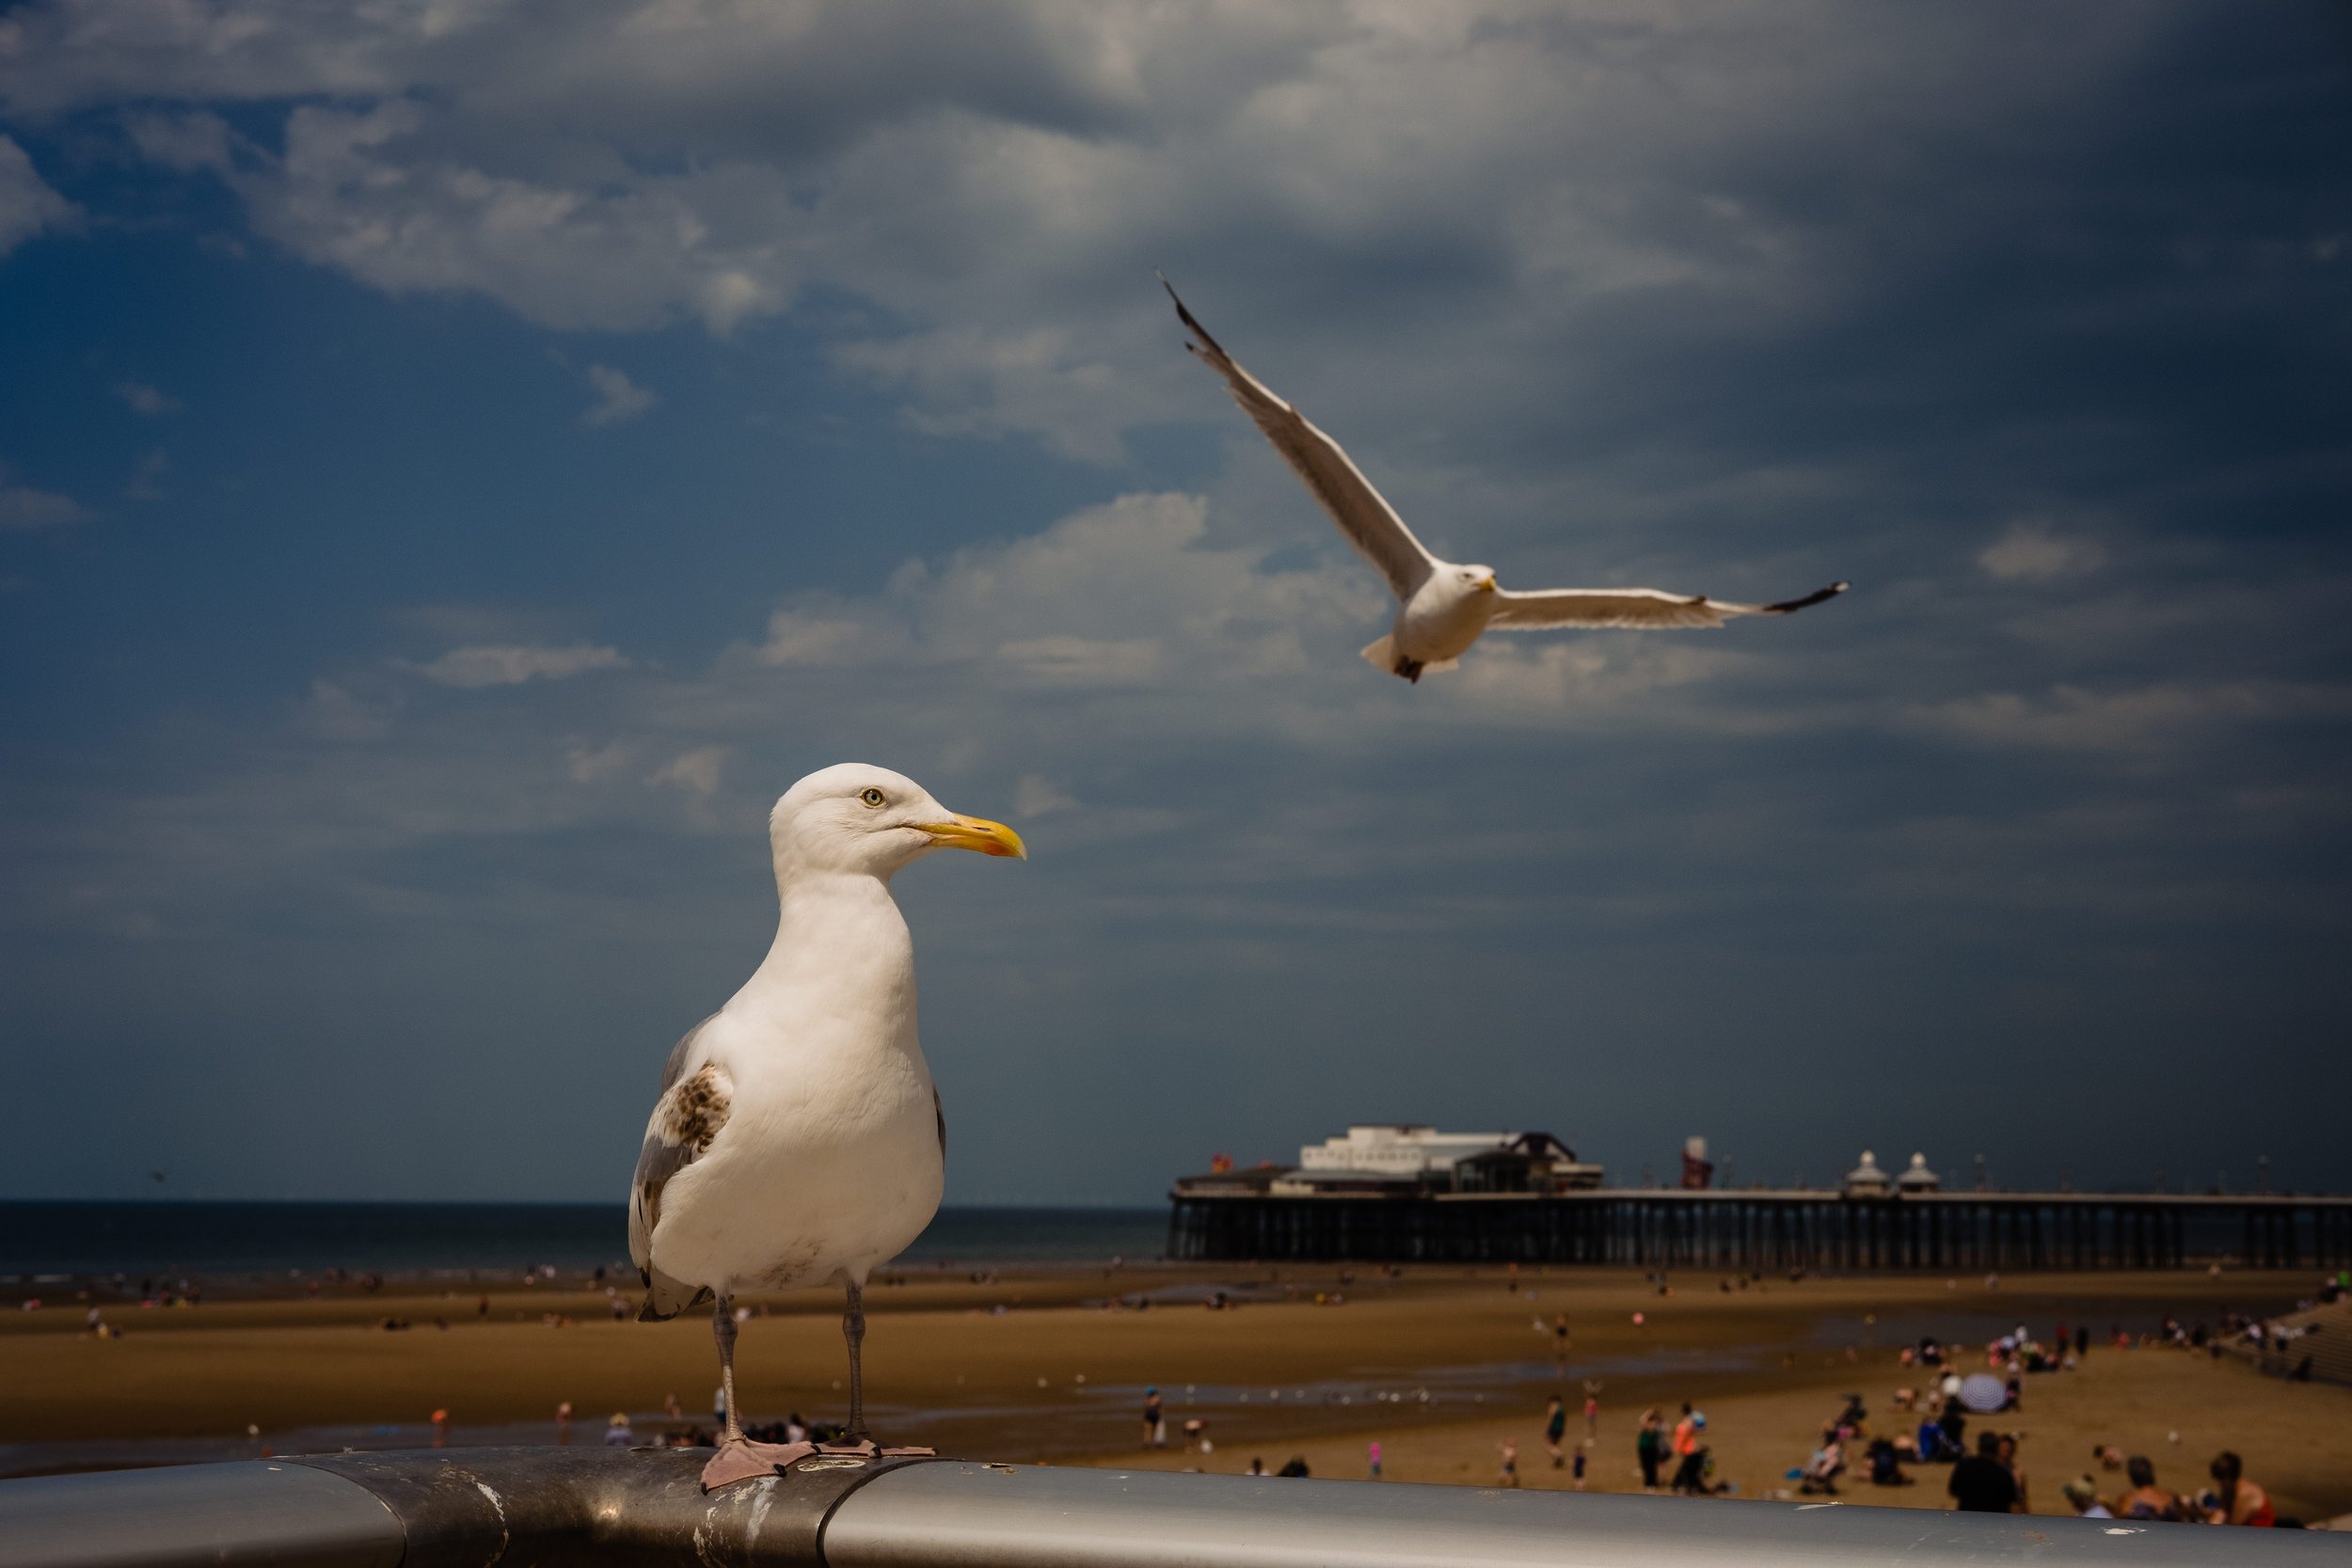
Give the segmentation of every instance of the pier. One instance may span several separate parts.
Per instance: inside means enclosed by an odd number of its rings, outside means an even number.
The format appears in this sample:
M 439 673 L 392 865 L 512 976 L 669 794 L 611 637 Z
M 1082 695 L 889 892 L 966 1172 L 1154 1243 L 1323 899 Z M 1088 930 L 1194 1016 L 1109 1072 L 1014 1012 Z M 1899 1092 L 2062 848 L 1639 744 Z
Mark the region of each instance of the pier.
M 1553 1191 L 1435 1192 L 1413 1186 L 1277 1192 L 1280 1183 L 1238 1171 L 1180 1180 L 1172 1192 L 1168 1254 L 1178 1259 L 1427 1263 L 1502 1262 L 1748 1271 L 1784 1270 L 2011 1272 L 2048 1270 L 2173 1269 L 2220 1262 L 2276 1269 L 2352 1267 L 2352 1197 L 2331 1196 L 2117 1194 L 2060 1192 L 1835 1192 L 1813 1190 L 1603 1189 Z

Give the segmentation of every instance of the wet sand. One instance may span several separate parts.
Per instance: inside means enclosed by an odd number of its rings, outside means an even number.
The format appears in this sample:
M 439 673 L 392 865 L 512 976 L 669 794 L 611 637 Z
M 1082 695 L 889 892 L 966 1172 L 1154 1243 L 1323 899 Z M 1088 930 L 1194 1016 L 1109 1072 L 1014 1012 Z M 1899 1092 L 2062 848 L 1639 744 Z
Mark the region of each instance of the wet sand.
M 2046 1338 L 2058 1322 L 2147 1329 L 2168 1310 L 2187 1321 L 2285 1308 L 2312 1283 L 2301 1275 L 2013 1276 L 1999 1283 L 1915 1278 L 1766 1280 L 1725 1293 L 1714 1275 L 1677 1275 L 1671 1296 L 1624 1272 L 1524 1272 L 1514 1293 L 1501 1269 L 1342 1270 L 1167 1266 L 1026 1272 L 981 1282 L 924 1272 L 868 1291 L 867 1385 L 883 1435 L 988 1458 L 1239 1470 L 1256 1454 L 1271 1468 L 1300 1453 L 1318 1476 L 1362 1477 L 1367 1442 L 1381 1440 L 1389 1480 L 1494 1483 L 1499 1443 L 1516 1438 L 1524 1485 L 1568 1485 L 1544 1454 L 1540 1427 L 1546 1395 L 1566 1394 L 1579 1439 L 1583 1378 L 1603 1384 L 1588 1490 L 1635 1490 L 1631 1433 L 1642 1407 L 1692 1401 L 1708 1415 L 1718 1477 L 1753 1497 L 1781 1487 L 1849 1390 L 1862 1392 L 1879 1431 L 1909 1430 L 1887 1396 L 1920 1378 L 1898 1365 L 1896 1349 L 1924 1332 L 1975 1345 L 2021 1322 Z M 552 1441 L 557 1402 L 576 1406 L 575 1442 L 596 1442 L 611 1413 L 631 1412 L 642 1439 L 670 1393 L 707 1425 L 716 1367 L 707 1318 L 653 1325 L 612 1321 L 609 1297 L 578 1279 L 478 1294 L 391 1285 L 164 1308 L 101 1303 L 119 1339 L 82 1333 L 83 1301 L 0 1317 L 0 1441 L 14 1470 L 226 1454 L 250 1423 L 262 1436 L 244 1449 L 429 1441 L 428 1414 L 449 1409 L 455 1441 Z M 2313 1519 L 2352 1513 L 2352 1389 L 2268 1380 L 2233 1362 L 2164 1349 L 2116 1351 L 2095 1342 L 2080 1371 L 2028 1377 L 2024 1411 L 1977 1421 L 2021 1433 L 2035 1512 L 2065 1512 L 2057 1483 L 2090 1467 L 2094 1442 L 2151 1454 L 2165 1482 L 2192 1490 L 2213 1451 L 2233 1447 L 2288 1513 Z M 811 1292 L 758 1302 L 739 1353 L 741 1397 L 751 1418 L 841 1416 L 838 1299 Z M 1206 1418 L 1213 1453 L 1145 1452 L 1138 1444 L 1145 1385 L 1161 1387 L 1178 1442 L 1185 1418 Z M 1849 1502 L 1944 1507 L 1945 1468 L 1914 1465 L 1915 1487 L 1840 1486 Z M 222 1443 L 201 1452 L 119 1449 L 129 1439 Z M 1104 1310 L 1103 1300 L 1145 1291 L 1161 1298 L 1151 1310 Z M 1564 1375 L 1549 1325 L 1565 1311 L 1572 1332 Z M 1197 1302 L 1221 1287 L 1242 1305 L 1213 1312 Z

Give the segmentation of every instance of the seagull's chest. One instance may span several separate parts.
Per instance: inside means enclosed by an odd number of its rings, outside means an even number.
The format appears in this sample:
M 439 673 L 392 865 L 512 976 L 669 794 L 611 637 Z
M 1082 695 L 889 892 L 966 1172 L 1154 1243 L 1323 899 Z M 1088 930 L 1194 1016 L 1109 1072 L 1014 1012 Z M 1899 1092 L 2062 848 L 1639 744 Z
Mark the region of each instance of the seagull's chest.
M 834 1050 L 820 1042 L 733 1065 L 734 1097 L 729 1121 L 704 1159 L 674 1178 L 656 1247 L 665 1269 L 682 1278 L 739 1288 L 788 1288 L 863 1274 L 903 1249 L 930 1223 L 943 1193 L 944 1163 L 933 1088 L 919 1052 Z
M 1393 636 L 1406 657 L 1427 662 L 1454 658 L 1467 650 L 1485 631 L 1496 606 L 1493 594 L 1478 592 L 1454 592 L 1435 578 L 1400 610 Z
M 918 1131 L 935 1144 L 933 1091 L 928 1067 L 912 1038 L 882 1044 L 829 1038 L 821 1028 L 797 1040 L 775 1042 L 771 1049 L 740 1053 L 727 1065 L 735 1098 L 728 1142 L 739 1132 L 743 1158 L 798 1164 L 813 1160 L 844 1159 L 910 1141 Z

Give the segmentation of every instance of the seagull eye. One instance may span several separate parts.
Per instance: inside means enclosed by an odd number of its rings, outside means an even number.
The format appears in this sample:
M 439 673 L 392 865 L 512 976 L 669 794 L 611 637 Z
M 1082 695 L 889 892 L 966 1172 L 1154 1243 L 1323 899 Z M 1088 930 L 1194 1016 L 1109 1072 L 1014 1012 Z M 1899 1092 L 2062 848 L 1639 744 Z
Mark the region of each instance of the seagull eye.
M 885 798 L 882 791 L 877 787 L 869 786 L 860 792 L 860 798 L 866 805 L 871 808 L 877 808 L 882 805 Z

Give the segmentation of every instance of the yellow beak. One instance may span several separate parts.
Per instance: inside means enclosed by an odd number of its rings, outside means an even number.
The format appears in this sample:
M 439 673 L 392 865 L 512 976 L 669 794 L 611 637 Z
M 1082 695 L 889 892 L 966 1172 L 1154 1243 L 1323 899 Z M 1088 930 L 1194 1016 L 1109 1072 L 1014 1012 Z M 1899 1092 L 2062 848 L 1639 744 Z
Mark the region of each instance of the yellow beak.
M 946 823 L 920 824 L 920 831 L 927 832 L 944 847 L 972 850 L 992 856 L 1026 859 L 1025 847 L 1020 836 L 1010 828 L 997 822 L 954 814 Z
M 1478 581 L 1474 586 L 1482 591 L 1493 592 L 1497 590 L 1498 584 L 1494 575 L 1489 574 Z

